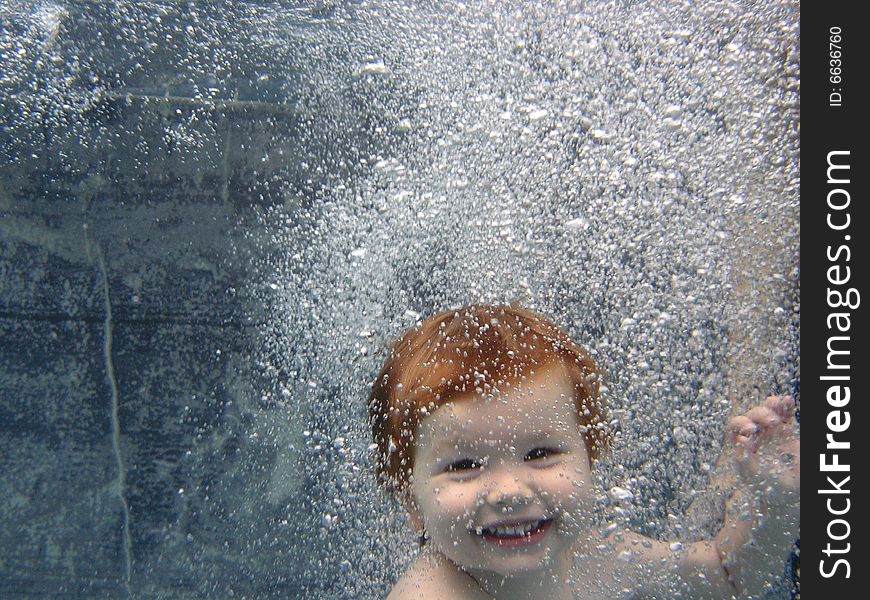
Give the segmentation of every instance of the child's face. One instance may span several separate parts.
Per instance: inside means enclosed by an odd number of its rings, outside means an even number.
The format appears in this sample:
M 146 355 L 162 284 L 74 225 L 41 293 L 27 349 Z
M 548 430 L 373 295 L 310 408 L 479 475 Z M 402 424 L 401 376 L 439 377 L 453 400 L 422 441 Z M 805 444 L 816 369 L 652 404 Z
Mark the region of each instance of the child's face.
M 421 420 L 415 442 L 415 463 L 411 491 L 415 505 L 409 508 L 412 525 L 426 528 L 433 547 L 466 571 L 489 571 L 505 576 L 526 574 L 539 569 L 566 552 L 582 530 L 592 508 L 591 469 L 574 402 L 572 385 L 562 365 L 539 370 L 520 384 L 486 396 L 474 395 L 443 405 Z

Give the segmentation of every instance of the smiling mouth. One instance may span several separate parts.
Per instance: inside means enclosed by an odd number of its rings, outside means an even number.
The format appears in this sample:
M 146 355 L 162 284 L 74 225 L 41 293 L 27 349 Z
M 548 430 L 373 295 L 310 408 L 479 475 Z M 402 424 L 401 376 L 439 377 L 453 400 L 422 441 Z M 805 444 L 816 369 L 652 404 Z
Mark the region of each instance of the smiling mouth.
M 487 542 L 503 547 L 520 547 L 532 545 L 540 541 L 545 535 L 552 523 L 552 519 L 546 518 L 535 521 L 529 521 L 511 524 L 503 524 L 474 528 L 473 533 Z

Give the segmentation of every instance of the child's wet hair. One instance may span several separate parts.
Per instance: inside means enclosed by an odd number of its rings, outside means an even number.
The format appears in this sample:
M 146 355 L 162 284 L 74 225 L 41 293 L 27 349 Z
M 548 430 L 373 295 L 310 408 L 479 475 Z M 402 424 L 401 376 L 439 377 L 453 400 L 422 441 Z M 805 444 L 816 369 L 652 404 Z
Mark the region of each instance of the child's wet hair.
M 600 372 L 587 351 L 570 339 L 568 335 L 549 320 L 528 310 L 514 306 L 473 304 L 435 315 L 407 331 L 394 345 L 385 364 L 373 384 L 369 400 L 369 416 L 378 453 L 377 470 L 380 483 L 393 492 L 406 495 L 414 463 L 414 437 L 421 419 L 441 405 L 472 394 L 485 395 L 498 389 L 514 386 L 538 370 L 556 364 L 564 366 L 574 387 L 574 399 L 591 463 L 609 448 L 610 434 L 599 394 Z

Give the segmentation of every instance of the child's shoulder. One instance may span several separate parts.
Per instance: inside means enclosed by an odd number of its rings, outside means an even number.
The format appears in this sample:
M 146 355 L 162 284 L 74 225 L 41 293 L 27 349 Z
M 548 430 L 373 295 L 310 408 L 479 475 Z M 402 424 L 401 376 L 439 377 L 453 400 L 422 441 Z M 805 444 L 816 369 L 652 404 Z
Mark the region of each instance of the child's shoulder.
M 386 600 L 490 600 L 488 596 L 478 587 L 470 576 L 463 572 L 454 564 L 440 554 L 423 550 L 396 583 Z

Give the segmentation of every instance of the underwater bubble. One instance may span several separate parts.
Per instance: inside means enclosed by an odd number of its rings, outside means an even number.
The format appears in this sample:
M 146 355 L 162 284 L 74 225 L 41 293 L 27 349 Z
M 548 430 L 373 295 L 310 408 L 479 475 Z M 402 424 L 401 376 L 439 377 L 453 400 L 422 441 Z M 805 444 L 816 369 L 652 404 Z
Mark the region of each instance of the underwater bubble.
M 612 500 L 616 502 L 629 501 L 633 500 L 634 496 L 632 492 L 627 489 L 618 486 L 614 486 L 608 490 L 608 494 Z

